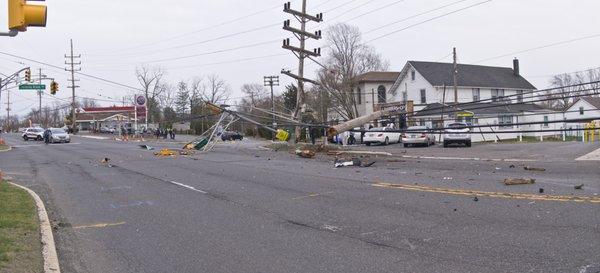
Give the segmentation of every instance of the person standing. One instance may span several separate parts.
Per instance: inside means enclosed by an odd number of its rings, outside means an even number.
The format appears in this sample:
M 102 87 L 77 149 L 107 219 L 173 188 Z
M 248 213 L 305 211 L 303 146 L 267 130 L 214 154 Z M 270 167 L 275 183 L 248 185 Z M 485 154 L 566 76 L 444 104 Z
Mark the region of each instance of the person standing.
M 175 140 L 175 130 L 171 129 L 171 140 Z
M 50 143 L 50 141 L 52 133 L 50 129 L 46 129 L 43 134 L 44 141 L 46 145 Z

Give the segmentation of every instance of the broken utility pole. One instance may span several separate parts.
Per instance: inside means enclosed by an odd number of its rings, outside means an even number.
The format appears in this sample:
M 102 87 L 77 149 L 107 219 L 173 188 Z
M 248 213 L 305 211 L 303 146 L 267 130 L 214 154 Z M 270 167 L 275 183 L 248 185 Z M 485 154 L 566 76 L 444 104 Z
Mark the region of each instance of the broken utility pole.
M 320 22 L 324 19 L 322 13 L 313 16 L 306 13 L 307 7 L 307 0 L 303 0 L 301 11 L 292 10 L 290 1 L 284 4 L 284 12 L 293 15 L 301 24 L 300 30 L 291 26 L 290 20 L 284 21 L 283 29 L 292 32 L 300 42 L 300 47 L 291 46 L 289 38 L 285 39 L 282 46 L 284 49 L 292 51 L 299 58 L 298 75 L 293 74 L 287 70 L 282 70 L 282 73 L 298 80 L 298 89 L 296 103 L 296 108 L 294 111 L 294 118 L 301 123 L 302 109 L 304 102 L 304 83 L 309 82 L 314 83 L 314 81 L 304 78 L 304 64 L 305 58 L 312 56 L 315 57 L 320 57 L 320 48 L 317 48 L 312 51 L 306 50 L 306 39 L 311 38 L 317 40 L 322 38 L 321 32 L 320 30 L 313 33 L 306 31 L 306 25 L 308 21 Z M 295 126 L 295 140 L 297 143 L 301 132 L 300 126 Z

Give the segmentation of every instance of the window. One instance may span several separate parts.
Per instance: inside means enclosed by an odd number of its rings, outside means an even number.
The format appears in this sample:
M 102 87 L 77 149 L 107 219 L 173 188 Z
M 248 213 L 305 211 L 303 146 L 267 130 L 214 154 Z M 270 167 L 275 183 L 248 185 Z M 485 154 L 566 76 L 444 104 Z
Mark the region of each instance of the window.
M 469 125 L 477 125 L 478 123 L 478 119 L 473 117 L 465 117 L 465 123 L 467 123 Z
M 420 92 L 420 100 L 421 104 L 426 104 L 427 102 L 426 93 L 426 89 L 421 89 Z
M 517 103 L 523 103 L 523 97 L 524 91 L 522 90 L 517 90 Z
M 416 72 L 417 71 L 413 70 L 411 72 L 411 80 L 414 81 L 415 81 L 416 77 Z
M 472 90 L 473 102 L 477 102 L 480 101 L 481 96 L 480 95 L 480 90 L 479 88 L 475 88 L 473 89 Z
M 358 88 L 357 91 L 357 103 L 358 105 L 362 104 L 362 93 L 360 88 Z
M 579 109 L 579 113 L 580 115 L 584 115 L 585 112 L 584 107 L 580 107 Z
M 549 126 L 549 118 L 548 116 L 544 116 L 543 118 L 544 120 L 543 127 L 548 128 Z
M 503 101 L 504 99 L 504 89 L 493 89 L 492 88 L 491 93 L 492 102 L 496 102 Z
M 499 124 L 500 128 L 513 128 L 513 116 L 499 116 Z
M 386 88 L 382 85 L 381 84 L 378 88 L 378 102 L 379 104 L 383 104 L 386 103 Z

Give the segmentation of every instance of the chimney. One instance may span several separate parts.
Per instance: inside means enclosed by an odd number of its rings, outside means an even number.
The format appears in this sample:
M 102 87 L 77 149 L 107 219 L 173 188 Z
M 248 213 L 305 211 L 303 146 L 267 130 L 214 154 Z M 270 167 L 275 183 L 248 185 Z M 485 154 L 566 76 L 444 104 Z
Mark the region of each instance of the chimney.
M 516 57 L 513 61 L 513 67 L 514 75 L 516 76 L 520 76 L 520 68 L 519 61 Z

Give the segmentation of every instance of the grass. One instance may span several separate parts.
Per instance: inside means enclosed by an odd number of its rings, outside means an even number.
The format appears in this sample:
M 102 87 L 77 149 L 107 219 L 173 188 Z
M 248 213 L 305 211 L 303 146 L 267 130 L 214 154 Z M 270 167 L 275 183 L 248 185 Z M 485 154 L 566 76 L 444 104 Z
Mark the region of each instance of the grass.
M 0 144 L 0 151 L 8 150 L 9 148 L 9 146 L 8 145 Z
M 34 201 L 28 193 L 21 189 L 4 182 L 0 182 L 0 273 L 43 272 L 43 267 L 37 210 Z

